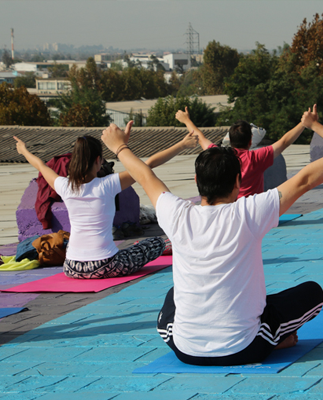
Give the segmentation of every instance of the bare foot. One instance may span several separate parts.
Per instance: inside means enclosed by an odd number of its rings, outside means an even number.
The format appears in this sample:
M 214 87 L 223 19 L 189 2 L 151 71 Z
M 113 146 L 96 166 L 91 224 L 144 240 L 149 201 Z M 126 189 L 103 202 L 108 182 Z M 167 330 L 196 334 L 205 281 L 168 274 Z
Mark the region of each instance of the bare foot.
M 282 349 L 292 347 L 296 345 L 298 341 L 298 338 L 297 331 L 295 331 L 283 341 L 274 348 L 277 349 Z

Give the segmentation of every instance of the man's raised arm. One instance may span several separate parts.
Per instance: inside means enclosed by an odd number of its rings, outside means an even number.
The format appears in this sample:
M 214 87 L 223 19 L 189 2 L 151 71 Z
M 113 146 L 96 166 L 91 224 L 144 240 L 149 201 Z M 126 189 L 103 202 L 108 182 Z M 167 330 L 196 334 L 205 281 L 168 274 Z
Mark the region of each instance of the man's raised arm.
M 302 123 L 306 128 L 311 129 L 316 132 L 316 133 L 322 137 L 323 137 L 323 127 L 318 121 L 317 106 L 316 103 L 313 107 L 313 111 L 312 113 L 310 107 L 307 112 L 304 112 L 302 119 Z
M 286 148 L 296 141 L 301 134 L 304 130 L 305 128 L 304 126 L 301 122 L 285 134 L 282 138 L 275 142 L 272 146 L 274 150 L 274 158 L 278 157 Z
M 153 155 L 145 162 L 150 168 L 154 168 L 159 166 L 165 163 L 177 155 L 183 150 L 196 147 L 198 143 L 198 135 L 195 135 L 193 131 L 186 135 L 183 139 L 174 145 L 167 149 L 159 152 Z
M 316 161 L 309 164 L 300 171 L 294 176 L 279 186 L 277 188 L 279 192 L 280 200 L 280 215 L 284 214 L 298 198 L 311 189 L 323 183 L 323 158 L 321 158 Z
M 178 121 L 186 125 L 186 126 L 191 133 L 193 131 L 198 135 L 199 139 L 199 143 L 204 151 L 205 150 L 206 150 L 212 142 L 205 137 L 203 133 L 199 130 L 191 120 L 190 117 L 187 106 L 186 108 L 185 106 L 185 112 L 178 110 L 175 116 Z
M 136 181 L 142 186 L 155 208 L 158 198 L 162 192 L 169 192 L 169 190 L 163 182 L 159 179 L 155 175 L 148 165 L 147 165 L 136 156 L 132 152 L 126 144 L 126 136 L 125 132 L 118 128 L 115 124 L 112 124 L 103 131 L 101 138 L 105 145 L 116 155 L 133 178 Z

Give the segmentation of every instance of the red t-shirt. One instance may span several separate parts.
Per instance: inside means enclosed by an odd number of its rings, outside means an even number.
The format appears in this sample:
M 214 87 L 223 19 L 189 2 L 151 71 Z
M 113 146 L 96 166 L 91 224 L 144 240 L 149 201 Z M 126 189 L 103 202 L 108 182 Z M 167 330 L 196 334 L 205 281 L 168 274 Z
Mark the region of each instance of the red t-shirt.
M 267 146 L 256 150 L 235 149 L 241 161 L 241 185 L 239 194 L 238 198 L 256 194 L 257 193 L 262 193 L 264 190 L 264 171 L 272 165 L 274 160 L 274 151 L 272 146 Z M 208 148 L 217 146 L 212 143 Z

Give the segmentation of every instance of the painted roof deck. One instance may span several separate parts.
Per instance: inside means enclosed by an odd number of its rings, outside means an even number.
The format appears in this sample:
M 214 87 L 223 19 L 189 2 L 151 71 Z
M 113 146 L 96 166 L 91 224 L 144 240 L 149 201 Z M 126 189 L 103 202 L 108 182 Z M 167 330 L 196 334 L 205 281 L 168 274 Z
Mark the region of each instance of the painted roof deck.
M 225 374 L 168 374 L 134 375 L 133 370 L 152 361 L 170 351 L 156 332 L 156 318 L 166 293 L 172 284 L 171 267 L 154 275 L 94 294 L 47 293 L 36 296 L 30 294 L 26 306 L 30 310 L 0 320 L 0 340 L 3 344 L 0 348 L 0 399 L 61 399 L 98 399 L 179 400 L 241 399 L 250 400 L 323 399 L 323 345 L 319 346 L 286 369 L 275 375 Z M 308 280 L 314 280 L 323 285 L 323 216 L 322 201 L 323 187 L 319 186 L 305 195 L 290 209 L 290 213 L 304 213 L 302 217 L 274 229 L 263 240 L 263 253 L 267 291 L 272 293 Z M 1 191 L 8 200 L 5 205 L 1 198 L 1 209 L 7 209 L 7 226 L 3 219 L 5 215 L 0 216 L 1 236 L 6 228 L 13 229 L 14 203 L 23 189 L 23 185 L 35 174 L 27 164 L 8 164 L 0 166 Z M 171 190 L 184 197 L 193 197 L 197 195 L 193 178 L 193 155 L 177 156 L 169 163 L 156 169 L 157 175 L 164 179 Z M 289 177 L 309 161 L 309 146 L 293 145 L 284 153 Z M 157 225 L 150 225 L 145 231 L 144 237 L 163 233 Z M 18 295 L 6 293 L 12 297 L 6 302 L 13 308 L 18 304 Z M 11 278 L 17 281 L 24 279 L 24 271 Z M 119 246 L 123 248 L 137 239 L 129 239 Z M 142 201 L 147 204 L 144 195 L 138 191 Z M 13 243 L 16 237 L 13 233 L 10 239 Z M 117 163 L 117 170 L 123 168 Z M 4 280 L 1 274 L 0 285 Z

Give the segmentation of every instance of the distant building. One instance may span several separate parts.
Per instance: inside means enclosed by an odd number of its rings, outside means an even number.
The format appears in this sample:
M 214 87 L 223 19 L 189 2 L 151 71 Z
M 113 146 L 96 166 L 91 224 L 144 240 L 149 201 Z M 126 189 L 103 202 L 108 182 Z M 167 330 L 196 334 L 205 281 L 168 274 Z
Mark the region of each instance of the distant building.
M 184 71 L 188 69 L 188 55 L 183 53 L 171 53 L 163 56 L 163 58 L 164 62 L 168 64 L 170 69 L 173 70 L 178 66 L 182 68 Z
M 94 56 L 94 60 L 96 63 L 100 63 L 105 62 L 110 60 L 111 56 L 110 54 L 106 53 L 101 53 L 99 54 L 95 54 Z
M 68 65 L 68 66 L 70 70 L 73 65 L 76 65 L 77 69 L 86 67 L 86 61 L 64 60 L 50 60 L 46 62 L 25 62 L 15 63 L 13 66 L 14 69 L 19 72 L 33 72 L 35 75 L 42 76 L 44 72 L 46 73 L 48 72 L 48 68 L 53 67 L 58 64 Z
M 36 89 L 38 90 L 38 94 L 55 94 L 59 93 L 59 94 L 64 92 L 71 88 L 70 80 L 66 79 L 36 79 Z
M 157 57 L 155 54 L 151 53 L 144 53 L 146 54 L 139 53 L 135 53 L 130 57 L 130 61 L 140 64 L 142 67 L 148 69 L 153 61 L 151 57 L 152 55 L 156 58 L 166 71 L 169 71 L 170 66 L 169 65 L 164 59 L 163 57 Z
M 54 65 L 54 61 L 53 63 L 41 62 L 19 62 L 21 63 L 16 63 L 12 66 L 16 71 L 23 72 L 32 72 L 36 74 L 36 75 L 43 72 L 47 72 L 49 67 L 53 67 Z
M 57 98 L 60 94 L 65 93 L 71 88 L 70 80 L 66 79 L 36 79 L 36 88 L 29 88 L 27 89 L 30 94 L 35 94 L 46 103 L 51 99 Z
M 16 78 L 21 76 L 21 74 L 16 73 L 18 72 L 2 71 L 4 72 L 0 72 L 0 84 L 2 84 L 4 82 L 8 83 L 13 85 Z

